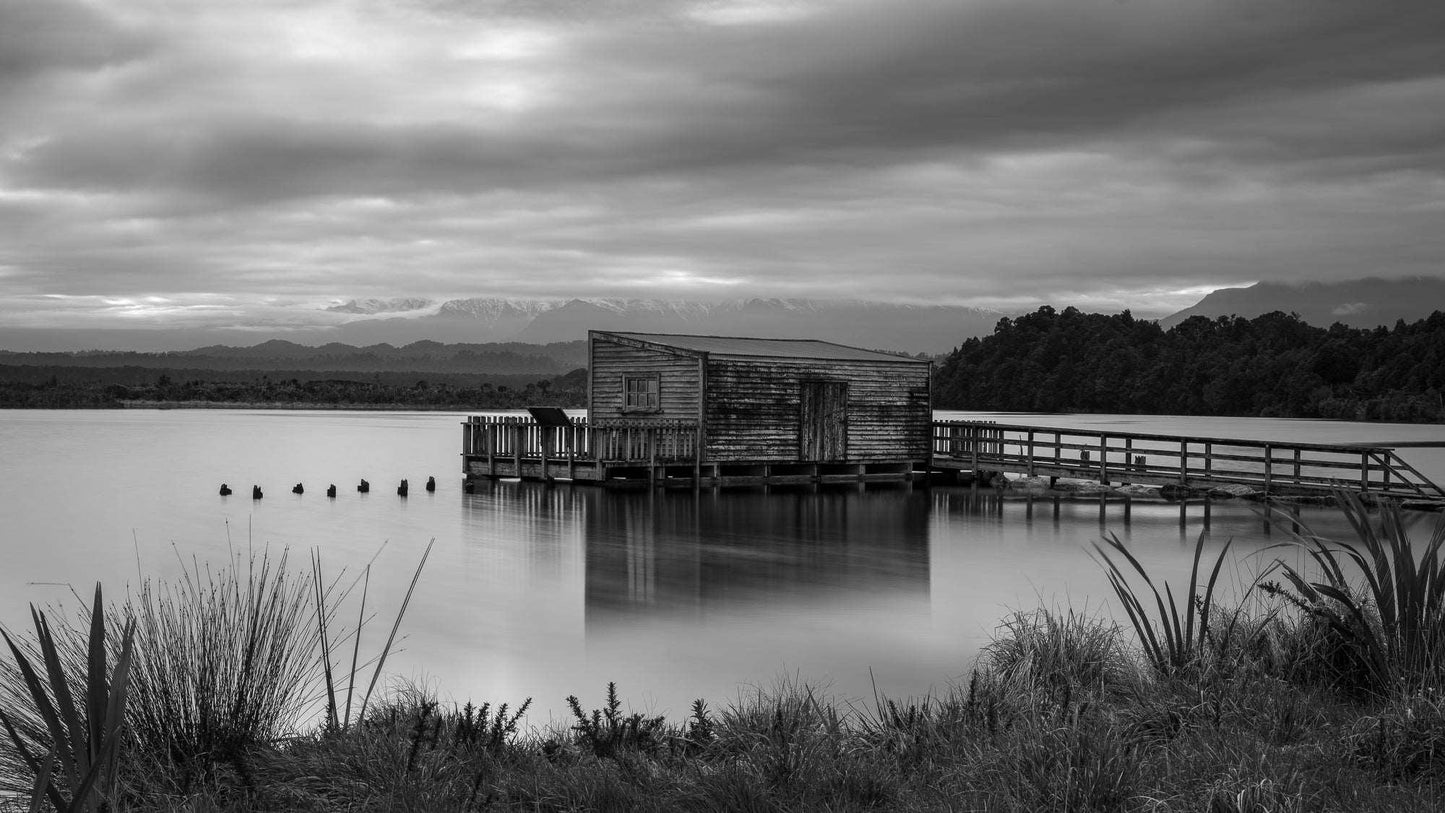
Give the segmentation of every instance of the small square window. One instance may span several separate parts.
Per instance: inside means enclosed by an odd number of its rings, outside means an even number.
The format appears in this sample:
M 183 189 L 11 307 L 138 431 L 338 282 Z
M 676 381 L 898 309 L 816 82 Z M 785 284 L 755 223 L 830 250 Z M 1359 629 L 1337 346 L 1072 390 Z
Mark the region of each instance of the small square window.
M 661 410 L 660 397 L 660 378 L 655 375 L 643 375 L 639 376 L 629 375 L 623 377 L 624 412 L 655 412 Z

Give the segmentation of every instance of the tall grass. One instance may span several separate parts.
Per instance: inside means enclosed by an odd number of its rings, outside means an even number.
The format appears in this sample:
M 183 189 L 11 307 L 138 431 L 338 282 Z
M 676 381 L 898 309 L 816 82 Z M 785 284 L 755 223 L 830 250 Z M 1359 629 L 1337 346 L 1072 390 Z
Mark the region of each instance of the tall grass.
M 31 605 L 35 634 L 33 642 L 17 643 L 7 631 L 0 631 L 11 653 L 14 669 L 6 677 L 18 675 L 30 706 L 0 708 L 0 720 L 18 756 L 34 777 L 29 786 L 30 810 L 34 813 L 47 800 L 58 813 L 105 810 L 115 795 L 118 755 L 123 733 L 133 653 L 134 625 L 125 623 L 113 671 L 108 666 L 107 638 L 101 587 L 97 584 L 91 610 L 84 660 L 78 664 L 67 658 L 66 645 L 58 642 L 45 615 Z M 43 674 L 31 663 L 34 654 L 43 664 Z
M 1135 662 L 1126 650 L 1117 625 L 1071 610 L 1039 609 L 1031 612 L 1016 611 L 1007 617 L 983 652 L 982 661 L 999 676 L 1016 684 L 1055 693 L 1078 690 L 1093 693 L 1116 693 L 1136 688 L 1139 678 Z
M 435 542 L 434 537 L 424 550 L 393 621 L 388 637 L 374 659 L 369 662 L 372 667 L 370 679 L 360 697 L 356 715 L 352 716 L 353 704 L 364 664 L 360 660 L 361 633 L 367 622 L 366 605 L 369 587 L 370 565 L 364 569 L 356 626 L 350 630 L 342 630 L 339 636 L 333 635 L 331 629 L 346 593 L 336 593 L 337 581 L 328 582 L 324 579 L 320 552 L 313 551 L 310 586 L 314 591 L 314 616 L 324 691 L 323 699 L 327 731 L 335 733 L 365 719 L 366 711 L 397 638 L 398 631 Z M 334 651 L 344 644 L 349 636 L 352 640 L 350 667 L 344 672 L 338 671 L 339 663 L 333 656 Z M 345 700 L 341 699 L 344 688 Z
M 248 750 L 296 730 L 314 693 L 319 637 L 308 621 L 312 601 L 307 581 L 289 568 L 286 551 L 273 559 L 268 552 L 238 556 L 219 570 L 194 562 L 173 581 L 146 580 L 124 607 L 125 615 L 137 621 L 137 649 L 129 721 L 138 752 L 178 777 L 182 790 L 216 766 L 226 764 L 246 775 Z
M 1441 516 L 1428 538 L 1418 545 L 1411 538 L 1398 504 L 1382 503 L 1375 522 L 1361 499 L 1352 493 L 1336 492 L 1337 499 L 1355 534 L 1353 541 L 1329 540 L 1308 531 L 1287 531 L 1305 548 L 1319 573 L 1315 576 L 1281 561 L 1280 567 L 1293 592 L 1280 591 L 1323 623 L 1350 655 L 1346 662 L 1358 664 L 1365 672 L 1354 681 L 1377 694 L 1410 693 L 1438 684 L 1445 675 L 1445 571 L 1440 558 L 1445 542 L 1445 515 Z

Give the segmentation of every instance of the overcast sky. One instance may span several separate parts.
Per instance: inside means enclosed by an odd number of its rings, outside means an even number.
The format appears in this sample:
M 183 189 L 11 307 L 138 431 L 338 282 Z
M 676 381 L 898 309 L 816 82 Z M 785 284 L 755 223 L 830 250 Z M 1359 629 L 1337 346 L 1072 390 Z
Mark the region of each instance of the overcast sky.
M 1160 315 L 1190 305 L 1211 289 L 1263 281 L 1445 274 L 1445 4 L 1436 0 L 951 0 L 759 0 L 704 2 L 413 0 L 0 0 L 0 319 L 7 325 L 259 324 L 304 321 L 332 302 L 364 297 L 599 296 L 717 299 L 759 295 L 969 304 L 1012 309 L 1047 303 Z

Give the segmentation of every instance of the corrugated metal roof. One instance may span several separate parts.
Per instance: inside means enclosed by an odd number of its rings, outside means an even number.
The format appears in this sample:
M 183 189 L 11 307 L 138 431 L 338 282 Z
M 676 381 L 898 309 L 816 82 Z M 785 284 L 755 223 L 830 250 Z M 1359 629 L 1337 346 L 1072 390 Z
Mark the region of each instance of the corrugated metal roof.
M 707 336 L 598 331 L 602 333 L 638 341 L 664 345 L 690 351 L 719 355 L 847 361 L 878 361 L 928 363 L 923 360 L 882 352 L 851 347 L 818 340 Z

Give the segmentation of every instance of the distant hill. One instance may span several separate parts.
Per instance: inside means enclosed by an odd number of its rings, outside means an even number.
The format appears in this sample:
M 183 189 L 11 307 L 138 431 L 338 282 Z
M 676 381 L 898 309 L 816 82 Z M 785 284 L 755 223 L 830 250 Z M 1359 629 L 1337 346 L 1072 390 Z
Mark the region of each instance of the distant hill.
M 192 350 L 151 353 L 127 351 L 33 352 L 0 352 L 0 365 L 88 368 L 141 368 L 150 370 L 273 371 L 324 371 L 329 373 L 372 374 L 376 373 L 447 374 L 478 376 L 555 376 L 586 365 L 585 341 L 539 345 L 516 343 L 480 344 L 443 344 L 431 341 L 415 342 L 401 347 L 385 344 L 358 347 L 337 343 L 312 347 L 278 339 L 246 347 L 210 346 Z
M 443 344 L 424 340 L 399 347 L 387 344 L 358 347 L 335 343 L 314 347 L 274 340 L 243 347 L 216 345 L 185 351 L 151 352 L 120 351 L 22 352 L 0 351 L 0 408 L 113 408 L 125 405 L 281 404 L 320 407 L 499 408 L 541 403 L 580 407 L 586 395 L 586 347 L 584 342 L 546 344 Z
M 1328 327 L 1337 322 L 1356 328 L 1392 326 L 1399 320 L 1411 322 L 1427 317 L 1433 311 L 1445 305 L 1445 278 L 1415 277 L 1392 279 L 1371 278 L 1333 283 L 1286 283 L 1262 282 L 1249 287 L 1220 289 L 1208 294 L 1198 304 L 1160 320 L 1161 327 L 1169 328 L 1193 316 L 1236 316 L 1252 318 L 1273 312 L 1297 313 L 1304 322 L 1321 327 Z

